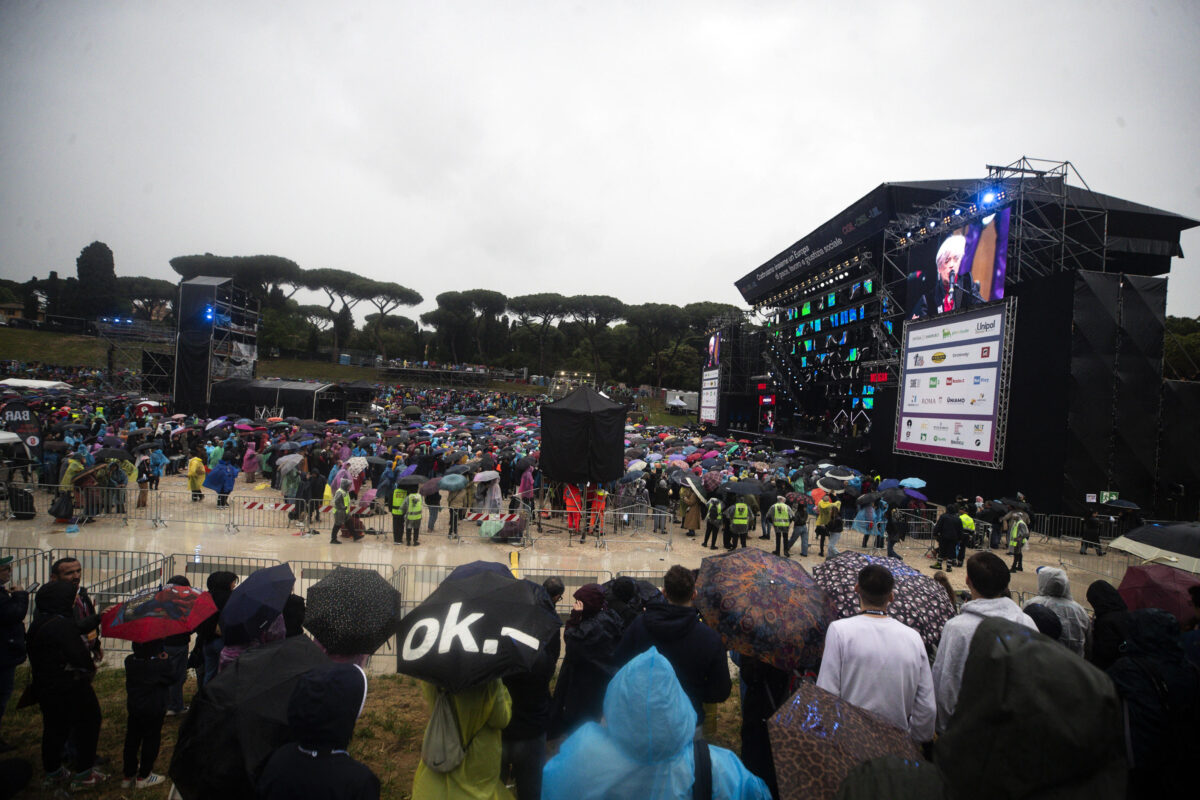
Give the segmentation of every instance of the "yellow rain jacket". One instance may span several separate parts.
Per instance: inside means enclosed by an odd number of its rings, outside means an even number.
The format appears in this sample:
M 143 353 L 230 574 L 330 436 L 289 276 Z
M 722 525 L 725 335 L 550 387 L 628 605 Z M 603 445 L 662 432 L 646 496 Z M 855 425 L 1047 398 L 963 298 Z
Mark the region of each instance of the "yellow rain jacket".
M 200 457 L 194 456 L 189 461 L 187 474 L 188 480 L 188 487 L 190 491 L 201 491 L 207 473 L 206 473 L 204 461 Z
M 511 719 L 511 698 L 503 683 L 498 679 L 486 684 L 459 691 L 452 699 L 464 740 L 469 743 L 462 763 L 452 772 L 441 774 L 429 769 L 423 761 L 419 762 L 414 780 L 412 796 L 421 800 L 514 800 L 512 795 L 500 780 L 501 732 Z M 431 711 L 437 696 L 437 688 L 422 681 L 421 689 Z

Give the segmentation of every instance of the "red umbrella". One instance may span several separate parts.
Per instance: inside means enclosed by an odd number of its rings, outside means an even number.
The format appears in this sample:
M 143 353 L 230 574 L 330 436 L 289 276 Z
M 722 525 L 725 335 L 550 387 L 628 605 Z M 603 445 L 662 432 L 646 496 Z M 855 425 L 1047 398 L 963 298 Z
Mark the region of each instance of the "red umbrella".
M 1200 578 L 1190 573 L 1162 564 L 1135 565 L 1128 568 L 1118 590 L 1130 609 L 1158 608 L 1167 611 L 1177 618 L 1182 624 L 1192 617 L 1192 609 L 1188 587 L 1200 584 Z
M 101 619 L 101 632 L 103 636 L 129 640 L 135 642 L 147 642 L 193 631 L 203 621 L 218 611 L 210 594 L 191 587 L 169 585 L 164 587 L 147 590 L 127 601 L 107 609 Z

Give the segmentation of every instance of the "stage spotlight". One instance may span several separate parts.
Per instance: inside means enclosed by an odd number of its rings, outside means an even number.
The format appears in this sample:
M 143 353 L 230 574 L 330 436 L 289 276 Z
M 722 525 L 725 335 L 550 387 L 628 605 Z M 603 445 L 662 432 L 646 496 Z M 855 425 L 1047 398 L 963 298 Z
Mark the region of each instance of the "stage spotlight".
M 985 205 L 990 205 L 996 201 L 996 192 L 988 190 L 982 197 L 982 203 Z
M 961 209 L 955 209 L 954 211 L 954 215 L 957 216 L 961 215 Z

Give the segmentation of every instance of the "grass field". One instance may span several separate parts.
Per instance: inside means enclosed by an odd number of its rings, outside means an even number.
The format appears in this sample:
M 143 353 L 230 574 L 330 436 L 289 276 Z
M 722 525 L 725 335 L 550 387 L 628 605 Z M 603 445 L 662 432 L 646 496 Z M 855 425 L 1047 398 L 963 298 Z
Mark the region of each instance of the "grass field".
M 350 755 L 368 765 L 381 780 L 384 800 L 406 800 L 411 797 L 412 782 L 417 767 L 428 711 L 415 679 L 398 675 L 372 675 L 366 704 L 349 749 Z M 126 722 L 124 670 L 110 668 L 99 671 L 93 684 L 100 702 L 103 717 L 98 752 L 110 762 L 100 769 L 110 776 L 102 786 L 79 794 L 101 800 L 117 800 L 133 796 L 132 791 L 120 789 L 121 757 Z M 16 710 L 16 700 L 28 680 L 28 666 L 18 668 L 15 694 L 4 717 L 3 738 L 18 749 L 4 756 L 23 758 L 33 764 L 34 780 L 21 798 L 48 798 L 67 796 L 41 787 L 42 774 L 40 755 L 42 720 L 37 706 Z M 740 704 L 736 678 L 731 699 L 716 707 L 711 724 L 706 723 L 706 737 L 713 743 L 739 752 Z M 161 751 L 154 768 L 160 775 L 167 772 L 182 717 L 168 717 L 164 725 Z M 137 792 L 138 798 L 167 798 L 167 783 L 159 787 Z M 195 692 L 194 679 L 189 679 L 184 692 L 185 700 Z
M 24 361 L 35 361 L 63 366 L 78 366 L 101 367 L 106 365 L 106 349 L 99 338 L 5 327 L 0 329 L 0 360 L 14 359 Z

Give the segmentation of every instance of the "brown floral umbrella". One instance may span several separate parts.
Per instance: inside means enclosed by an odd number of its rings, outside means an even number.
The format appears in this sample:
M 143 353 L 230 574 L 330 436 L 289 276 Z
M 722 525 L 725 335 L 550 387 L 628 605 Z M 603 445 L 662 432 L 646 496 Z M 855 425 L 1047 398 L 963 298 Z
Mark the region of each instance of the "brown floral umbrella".
M 855 766 L 872 759 L 892 754 L 914 762 L 921 756 L 918 747 L 908 734 L 878 716 L 817 687 L 814 683 L 804 682 L 767 723 L 781 800 L 832 800 L 845 778 Z

